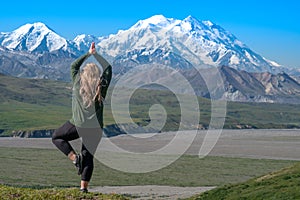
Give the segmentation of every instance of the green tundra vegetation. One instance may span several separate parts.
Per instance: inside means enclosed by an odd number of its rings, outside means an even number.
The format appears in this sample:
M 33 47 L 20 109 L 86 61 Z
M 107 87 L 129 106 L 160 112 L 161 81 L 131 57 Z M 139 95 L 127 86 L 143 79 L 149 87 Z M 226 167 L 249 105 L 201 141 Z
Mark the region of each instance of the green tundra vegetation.
M 70 83 L 56 81 L 18 78 L 0 75 L 0 88 L 1 92 L 0 97 L 0 135 L 4 136 L 11 135 L 13 130 L 37 130 L 54 129 L 58 127 L 71 117 L 71 101 L 72 91 Z M 283 128 L 300 128 L 300 107 L 291 104 L 263 103 L 227 102 L 227 109 L 224 127 L 225 129 L 246 128 L 254 128 L 265 129 L 274 128 L 278 129 Z M 162 131 L 167 131 L 178 130 L 181 114 L 180 105 L 175 94 L 169 91 L 163 90 L 137 89 L 130 99 L 130 113 L 133 121 L 142 126 L 146 125 L 150 122 L 149 113 L 150 107 L 155 104 L 160 104 L 165 108 L 167 115 L 166 123 Z M 200 121 L 198 127 L 207 128 L 211 119 L 211 102 L 209 99 L 198 97 L 198 101 L 200 110 Z M 111 110 L 110 99 L 113 86 L 109 90 L 108 98 L 105 101 L 104 122 L 106 126 L 115 124 Z M 192 117 L 197 111 L 191 107 L 188 107 Z M 187 124 L 185 129 L 191 129 L 196 127 L 191 127 Z

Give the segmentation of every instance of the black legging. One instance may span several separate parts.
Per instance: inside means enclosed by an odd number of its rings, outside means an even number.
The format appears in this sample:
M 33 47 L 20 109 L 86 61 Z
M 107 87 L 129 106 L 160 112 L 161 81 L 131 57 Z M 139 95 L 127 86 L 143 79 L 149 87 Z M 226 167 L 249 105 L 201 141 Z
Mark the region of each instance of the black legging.
M 102 134 L 101 128 L 79 128 L 74 125 L 68 121 L 55 131 L 52 136 L 52 141 L 59 150 L 68 156 L 71 151 L 75 152 L 73 148 L 68 142 L 82 137 L 82 147 L 81 152 L 84 156 L 83 163 L 83 168 L 81 176 L 81 180 L 86 181 L 90 181 L 93 171 L 94 165 L 93 160 L 93 156 L 96 150 L 101 138 Z

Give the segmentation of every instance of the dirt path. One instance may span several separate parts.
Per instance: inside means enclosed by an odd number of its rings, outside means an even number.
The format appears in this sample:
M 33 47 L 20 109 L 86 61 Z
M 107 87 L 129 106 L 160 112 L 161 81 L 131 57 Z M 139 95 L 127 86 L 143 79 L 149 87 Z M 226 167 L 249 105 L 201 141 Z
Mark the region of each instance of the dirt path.
M 113 193 L 125 195 L 132 199 L 139 200 L 154 199 L 158 200 L 159 199 L 170 200 L 183 198 L 187 198 L 200 193 L 213 189 L 215 187 L 181 187 L 163 186 L 151 185 L 147 185 L 145 186 L 109 186 L 97 187 L 93 187 L 89 190 L 92 192 L 99 192 L 107 194 L 109 194 Z
M 252 129 L 254 130 L 223 130 L 223 131 L 218 141 L 212 150 L 208 155 L 215 156 L 224 156 L 248 158 L 267 159 L 299 160 L 300 160 L 300 129 L 278 130 L 273 129 L 267 130 Z M 152 137 L 137 140 L 133 137 L 124 135 L 111 138 L 102 138 L 101 150 L 109 152 L 114 150 L 108 145 L 109 141 L 130 152 L 150 152 L 160 148 L 169 143 L 174 137 L 174 133 L 162 133 Z M 36 139 L 38 138 L 0 138 L 0 147 L 13 147 L 36 148 L 44 148 L 51 149 L 56 147 L 52 143 L 50 138 Z M 206 131 L 201 130 L 192 143 L 186 153 L 192 155 L 198 155 Z M 178 146 L 185 144 L 187 138 L 189 138 L 189 131 L 186 131 L 187 134 L 178 142 Z M 75 144 L 77 142 L 79 147 L 81 146 L 80 141 L 74 141 Z

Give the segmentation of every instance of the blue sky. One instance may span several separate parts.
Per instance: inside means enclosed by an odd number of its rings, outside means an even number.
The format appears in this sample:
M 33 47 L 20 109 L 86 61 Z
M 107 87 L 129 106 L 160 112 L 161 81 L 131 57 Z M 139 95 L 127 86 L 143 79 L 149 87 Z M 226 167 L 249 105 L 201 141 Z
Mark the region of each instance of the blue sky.
M 40 21 L 46 24 L 60 35 L 68 39 L 73 39 L 76 35 L 84 33 L 91 34 L 98 36 L 114 34 L 121 29 L 127 29 L 141 19 L 145 19 L 157 14 L 161 14 L 169 18 L 183 19 L 189 15 L 191 15 L 200 20 L 209 20 L 221 26 L 232 33 L 243 42 L 256 52 L 269 59 L 289 67 L 296 67 L 300 68 L 300 2 L 295 0 L 276 1 L 266 0 L 253 0 L 249 1 L 231 0 L 216 0 L 212 1 L 192 0 L 134 0 L 120 1 L 108 0 L 104 1 L 98 0 L 90 0 L 78 1 L 62 0 L 40 1 L 33 0 L 29 1 L 5 1 L 1 3 L 0 22 L 0 32 L 10 32 L 22 25 L 27 23 L 31 23 Z

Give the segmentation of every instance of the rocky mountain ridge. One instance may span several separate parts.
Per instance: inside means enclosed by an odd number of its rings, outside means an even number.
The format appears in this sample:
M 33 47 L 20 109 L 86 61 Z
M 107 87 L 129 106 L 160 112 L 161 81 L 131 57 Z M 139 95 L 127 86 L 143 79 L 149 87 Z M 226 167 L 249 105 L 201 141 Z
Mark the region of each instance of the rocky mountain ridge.
M 116 81 L 130 70 L 139 68 L 140 66 L 151 67 L 159 65 L 176 69 L 188 79 L 198 96 L 213 97 L 235 101 L 276 102 L 291 103 L 298 102 L 299 90 L 299 82 L 296 77 L 299 72 L 288 69 L 275 62 L 271 61 L 256 53 L 230 33 L 218 25 L 210 21 L 201 21 L 191 16 L 181 20 L 165 17 L 161 15 L 156 15 L 147 19 L 141 20 L 127 30 L 121 30 L 117 33 L 102 37 L 98 37 L 86 34 L 79 35 L 73 40 L 68 40 L 60 36 L 53 30 L 43 23 L 27 24 L 11 32 L 0 33 L 0 73 L 18 77 L 61 80 L 70 82 L 69 66 L 76 58 L 86 52 L 92 41 L 96 42 L 97 50 L 112 63 Z M 217 67 L 223 79 L 223 89 L 217 88 L 208 92 L 205 87 L 206 83 L 200 76 L 204 75 L 208 77 L 206 81 L 216 81 L 216 75 L 210 70 Z M 142 81 L 150 74 L 139 74 L 134 80 Z M 156 77 L 161 79 L 169 77 L 166 73 L 164 77 Z

